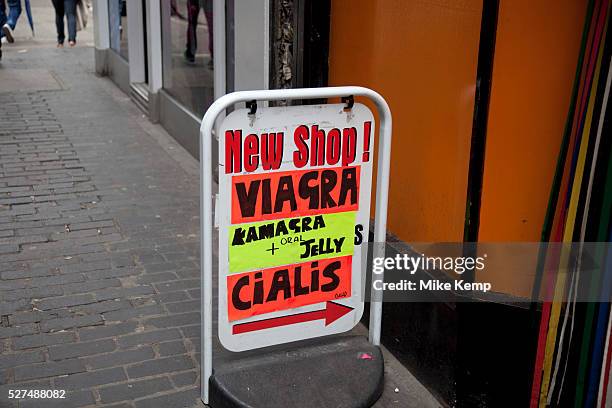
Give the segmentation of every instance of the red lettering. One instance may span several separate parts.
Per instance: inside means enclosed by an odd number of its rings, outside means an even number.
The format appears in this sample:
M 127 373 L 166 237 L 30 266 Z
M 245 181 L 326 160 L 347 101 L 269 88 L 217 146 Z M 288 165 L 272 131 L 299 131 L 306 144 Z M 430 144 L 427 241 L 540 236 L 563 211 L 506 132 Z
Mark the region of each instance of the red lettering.
M 308 147 L 305 141 L 309 139 L 309 132 L 307 126 L 301 125 L 295 129 L 294 134 L 294 142 L 297 148 L 297 149 L 293 154 L 293 158 L 294 164 L 297 168 L 301 168 L 305 166 L 308 162 L 308 158 L 309 154 Z
M 258 136 L 254 134 L 249 134 L 245 139 L 245 145 L 244 154 L 245 162 L 244 166 L 246 172 L 252 172 L 256 170 L 259 162 L 258 152 L 259 154 Z
M 261 140 L 261 159 L 263 170 L 275 170 L 279 168 L 282 160 L 283 152 L 283 132 L 263 134 Z
M 355 126 L 350 128 L 343 128 L 342 153 L 342 166 L 346 166 L 354 162 L 356 157 L 356 145 L 357 139 L 356 130 Z
M 313 125 L 311 129 L 311 165 L 314 166 L 320 165 L 324 165 L 325 151 L 325 130 L 319 130 L 318 125 Z
M 225 132 L 225 148 L 226 152 L 225 159 L 225 174 L 233 173 L 237 173 L 241 172 L 241 160 L 242 138 L 242 134 L 241 130 L 237 130 L 233 131 L 229 130 Z
M 328 140 L 326 152 L 326 156 L 327 164 L 334 165 L 338 163 L 340 159 L 340 150 L 341 138 L 339 129 L 334 128 L 329 131 L 328 136 Z

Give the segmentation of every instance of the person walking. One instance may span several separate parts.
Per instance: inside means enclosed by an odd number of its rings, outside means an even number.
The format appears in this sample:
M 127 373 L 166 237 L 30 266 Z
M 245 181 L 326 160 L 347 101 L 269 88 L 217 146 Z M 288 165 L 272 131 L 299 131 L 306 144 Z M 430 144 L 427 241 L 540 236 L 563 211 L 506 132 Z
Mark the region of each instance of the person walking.
M 77 30 L 76 21 L 76 0 L 52 0 L 55 11 L 55 18 L 57 33 L 57 47 L 62 49 L 65 39 L 64 20 L 64 16 L 66 16 L 68 27 L 68 40 L 70 47 L 74 47 L 76 44 L 76 34 Z
M 185 59 L 190 63 L 195 63 L 195 56 L 197 49 L 197 32 L 198 18 L 200 10 L 203 9 L 207 23 L 208 35 L 208 47 L 210 54 L 210 59 L 207 66 L 212 69 L 213 53 L 213 9 L 212 0 L 188 0 L 187 6 L 188 14 L 187 42 L 184 54 Z
M 6 11 L 5 0 L 0 0 L 0 25 L 1 29 L 0 34 L 0 38 L 5 37 L 8 42 L 12 44 L 15 41 L 13 31 L 21 14 L 22 9 L 21 6 L 21 0 L 8 0 L 8 5 L 9 11 L 7 17 Z

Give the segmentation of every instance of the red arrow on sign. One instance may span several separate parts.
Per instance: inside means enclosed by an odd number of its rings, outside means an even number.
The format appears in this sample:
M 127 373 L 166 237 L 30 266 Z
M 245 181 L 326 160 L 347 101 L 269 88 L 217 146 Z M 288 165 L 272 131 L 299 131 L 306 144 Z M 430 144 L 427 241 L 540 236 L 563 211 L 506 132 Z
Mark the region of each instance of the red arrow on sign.
M 238 334 L 277 327 L 318 320 L 325 320 L 325 326 L 329 325 L 353 310 L 353 308 L 336 303 L 328 301 L 324 309 L 285 316 L 233 325 L 232 330 L 232 334 Z

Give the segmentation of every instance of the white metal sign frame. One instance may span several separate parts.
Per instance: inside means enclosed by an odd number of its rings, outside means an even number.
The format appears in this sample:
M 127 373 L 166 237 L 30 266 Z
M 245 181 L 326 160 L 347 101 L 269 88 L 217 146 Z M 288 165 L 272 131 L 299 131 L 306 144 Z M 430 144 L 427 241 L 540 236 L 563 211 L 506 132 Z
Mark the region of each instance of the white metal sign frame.
M 201 235 L 201 325 L 202 329 L 201 344 L 201 398 L 206 405 L 209 401 L 209 381 L 213 371 L 212 352 L 213 330 L 213 264 L 213 219 L 212 212 L 213 194 L 212 147 L 213 129 L 218 117 L 225 113 L 226 109 L 238 103 L 255 100 L 260 101 L 312 99 L 352 96 L 361 96 L 369 98 L 376 106 L 379 116 L 380 123 L 379 127 L 375 217 L 374 224 L 374 243 L 386 243 L 386 229 L 392 129 L 392 117 L 388 104 L 380 94 L 368 88 L 355 86 L 339 87 L 309 88 L 273 90 L 243 91 L 231 93 L 218 98 L 209 108 L 203 118 L 200 130 L 200 209 Z M 372 290 L 371 295 L 369 330 L 369 341 L 376 346 L 380 344 L 382 309 L 382 296 L 380 292 Z M 384 251 L 381 245 L 375 245 L 375 251 Z M 374 253 L 374 257 L 385 255 Z M 384 279 L 381 274 L 378 279 Z

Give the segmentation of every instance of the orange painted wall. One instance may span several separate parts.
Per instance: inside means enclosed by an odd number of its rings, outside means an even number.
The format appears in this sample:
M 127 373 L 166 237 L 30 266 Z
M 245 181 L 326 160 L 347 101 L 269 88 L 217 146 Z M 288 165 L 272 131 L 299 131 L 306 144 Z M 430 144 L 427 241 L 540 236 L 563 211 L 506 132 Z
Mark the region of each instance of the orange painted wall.
M 586 10 L 586 1 L 566 0 L 533 1 L 529 0 L 501 0 L 500 5 L 488 126 L 479 241 L 539 241 L 570 101 Z
M 389 102 L 394 118 L 394 129 L 389 208 L 389 230 L 405 241 L 462 241 L 464 221 L 477 59 L 482 3 L 478 0 L 453 1 L 437 0 L 332 0 L 330 62 L 330 85 L 364 85 L 379 91 Z M 585 1 L 578 0 L 501 0 L 500 5 L 487 136 L 479 240 L 483 242 L 500 241 L 539 241 L 554 171 L 569 104 L 586 9 Z M 535 251 L 531 259 L 524 259 L 514 265 L 506 260 L 500 264 L 492 262 L 478 279 L 493 282 L 496 290 L 517 295 L 528 295 L 532 284 L 530 276 L 535 270 Z
M 362 0 L 332 0 L 330 54 L 330 85 L 361 85 L 373 88 L 386 98 L 393 112 L 394 130 L 392 152 L 388 229 L 404 241 L 462 241 L 463 231 L 479 37 L 482 0 L 386 0 L 382 1 Z
M 519 0 L 502 0 L 500 4 L 487 137 L 479 235 L 479 241 L 513 241 L 536 242 L 540 240 L 549 195 L 569 106 L 586 10 L 586 2 L 578 0 L 555 0 L 541 1 Z M 518 259 L 489 263 L 487 271 L 477 279 L 493 282 L 497 291 L 522 296 L 530 296 L 537 263 L 537 251 L 532 251 Z M 497 258 L 491 253 L 490 260 Z

